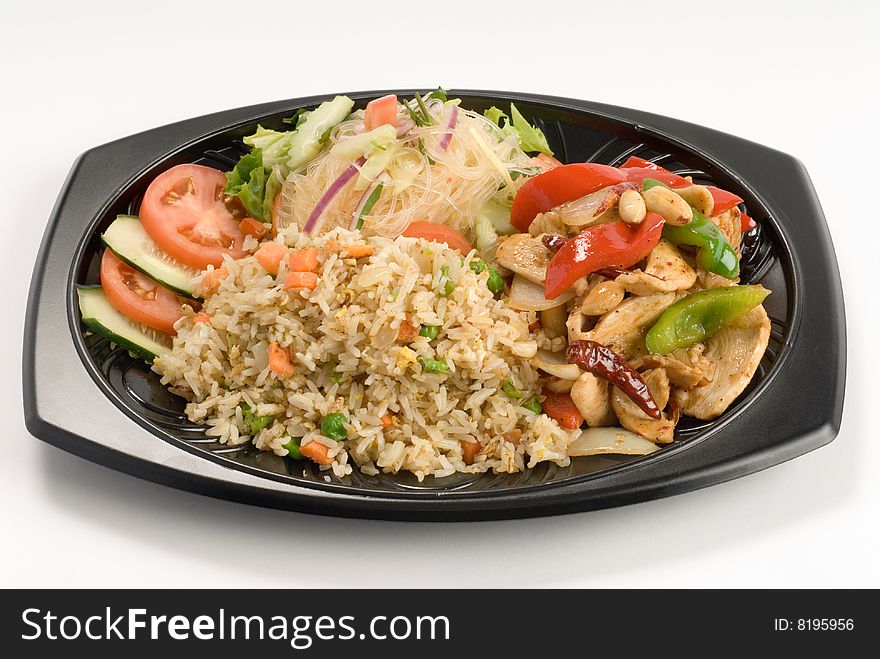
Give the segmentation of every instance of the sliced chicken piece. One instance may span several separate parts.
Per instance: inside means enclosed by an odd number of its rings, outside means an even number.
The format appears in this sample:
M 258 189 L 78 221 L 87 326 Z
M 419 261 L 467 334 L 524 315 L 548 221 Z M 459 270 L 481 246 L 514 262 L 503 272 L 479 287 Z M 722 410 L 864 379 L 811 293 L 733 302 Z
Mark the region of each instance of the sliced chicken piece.
M 536 237 L 544 234 L 568 236 L 568 229 L 562 220 L 562 216 L 552 210 L 537 215 L 529 226 L 529 234 Z
M 664 368 L 671 383 L 677 387 L 688 389 L 708 381 L 703 371 L 674 357 L 663 355 L 646 354 L 631 360 L 630 365 L 637 370 L 656 368 Z
M 678 294 L 671 292 L 645 296 L 638 296 L 627 298 L 612 311 L 600 317 L 593 329 L 583 333 L 582 338 L 598 342 L 606 346 L 626 360 L 647 353 L 644 341 L 644 336 L 666 308 L 676 301 Z M 570 342 L 572 332 L 570 327 Z
M 675 351 L 668 356 L 681 362 L 699 371 L 702 375 L 704 380 L 708 382 L 712 380 L 714 375 L 715 364 L 704 356 L 706 345 L 703 343 L 697 343 L 685 349 L 680 349 Z
M 741 211 L 736 207 L 734 207 L 718 215 L 709 216 L 709 220 L 718 226 L 725 235 L 739 258 L 741 251 Z
M 617 419 L 612 409 L 609 393 L 609 382 L 588 372 L 582 372 L 570 391 L 571 398 L 589 427 L 600 427 L 617 425 Z
M 522 233 L 518 233 L 505 238 L 498 246 L 496 254 L 496 261 L 504 267 L 537 284 L 545 283 L 547 265 L 551 257 L 550 253 L 541 241 L 541 237 Z
M 763 306 L 758 306 L 712 337 L 706 343 L 705 358 L 714 363 L 715 368 L 712 380 L 705 385 L 686 390 L 678 390 L 676 394 L 682 413 L 703 420 L 714 419 L 723 413 L 748 385 L 759 365 L 768 344 L 770 332 L 770 321 Z
M 693 288 L 694 291 L 705 289 L 717 288 L 722 287 L 737 285 L 740 278 L 733 279 L 729 279 L 715 273 L 709 272 L 700 267 L 697 267 L 697 273 L 696 284 Z
M 595 318 L 586 316 L 576 308 L 570 313 L 566 323 L 568 338 L 568 342 L 571 343 L 575 341 L 589 338 L 589 333 L 595 324 Z
M 643 412 L 625 393 L 614 387 L 611 396 L 612 409 L 623 427 L 653 442 L 665 444 L 673 441 L 674 429 L 678 419 L 678 415 L 663 411 L 660 421 L 653 419 Z M 655 368 L 642 374 L 654 400 L 662 410 L 666 407 L 671 395 L 670 381 L 664 368 Z
M 694 284 L 698 275 L 682 256 L 676 246 L 666 240 L 661 239 L 650 253 L 644 270 L 636 270 L 619 275 L 615 281 L 620 284 L 628 291 L 637 295 L 643 296 L 661 292 L 666 292 L 690 289 Z

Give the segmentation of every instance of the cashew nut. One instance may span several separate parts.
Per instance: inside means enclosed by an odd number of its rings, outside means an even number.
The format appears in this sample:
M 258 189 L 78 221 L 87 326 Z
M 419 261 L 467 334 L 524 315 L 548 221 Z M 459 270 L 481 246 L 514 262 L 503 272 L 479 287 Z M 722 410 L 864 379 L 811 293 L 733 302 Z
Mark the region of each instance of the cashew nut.
M 584 315 L 593 316 L 598 316 L 606 314 L 618 306 L 623 299 L 625 291 L 622 285 L 612 280 L 608 280 L 599 283 L 590 291 L 582 302 L 580 310 Z
M 690 222 L 693 216 L 692 210 L 686 201 L 671 189 L 659 185 L 642 192 L 647 211 L 658 213 L 670 225 L 684 225 Z
M 707 217 L 712 215 L 714 204 L 714 199 L 710 191 L 706 186 L 698 185 L 692 185 L 684 188 L 676 188 L 675 193 L 681 197 L 693 208 L 703 215 Z
M 647 212 L 645 202 L 639 192 L 635 190 L 628 189 L 623 192 L 618 203 L 618 212 L 621 220 L 629 224 L 638 224 L 642 222 Z

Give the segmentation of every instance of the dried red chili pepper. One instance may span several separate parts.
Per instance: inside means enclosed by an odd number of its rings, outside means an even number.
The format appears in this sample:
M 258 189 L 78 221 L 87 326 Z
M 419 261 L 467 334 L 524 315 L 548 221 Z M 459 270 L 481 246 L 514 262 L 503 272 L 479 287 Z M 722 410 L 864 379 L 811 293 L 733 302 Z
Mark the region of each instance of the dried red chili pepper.
M 558 235 L 547 234 L 542 237 L 542 242 L 548 250 L 555 253 L 563 246 L 567 239 L 562 236 Z
M 662 419 L 662 414 L 640 374 L 609 348 L 597 342 L 588 340 L 579 340 L 571 343 L 568 348 L 566 355 L 568 361 L 575 364 L 599 377 L 607 380 L 634 401 L 642 411 L 652 418 L 658 420 Z
M 599 270 L 592 274 L 597 274 L 607 279 L 612 280 L 623 274 L 630 272 L 624 269 L 618 268 L 604 268 Z

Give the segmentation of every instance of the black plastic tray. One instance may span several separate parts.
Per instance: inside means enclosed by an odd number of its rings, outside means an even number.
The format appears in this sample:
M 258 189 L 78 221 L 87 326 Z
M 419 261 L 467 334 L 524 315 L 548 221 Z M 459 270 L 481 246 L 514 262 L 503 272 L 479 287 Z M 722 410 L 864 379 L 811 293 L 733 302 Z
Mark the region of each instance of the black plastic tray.
M 92 149 L 78 158 L 61 192 L 44 235 L 32 280 L 25 328 L 23 374 L 26 425 L 33 435 L 63 449 L 119 470 L 194 492 L 267 506 L 322 514 L 408 520 L 470 520 L 558 514 L 624 504 L 680 493 L 738 477 L 796 457 L 833 440 L 840 426 L 845 382 L 845 325 L 843 299 L 836 261 L 824 217 L 805 169 L 795 158 L 755 143 L 695 125 L 634 110 L 565 98 L 502 92 L 452 90 L 465 107 L 479 110 L 513 101 L 526 116 L 540 124 L 563 162 L 595 161 L 618 165 L 631 154 L 649 158 L 700 182 L 713 183 L 739 194 L 758 227 L 745 235 L 742 282 L 762 282 L 774 291 L 765 304 L 772 319 L 771 343 L 753 383 L 720 419 L 712 423 L 684 422 L 677 431 L 676 442 L 649 456 L 575 458 L 567 469 L 545 464 L 518 475 L 460 475 L 418 483 L 410 474 L 327 478 L 316 469 L 247 447 L 219 446 L 183 417 L 182 402 L 166 392 L 145 365 L 99 337 L 88 336 L 79 320 L 74 285 L 98 282 L 99 234 L 119 212 L 136 212 L 141 195 L 154 175 L 180 162 L 201 162 L 227 170 L 242 152 L 241 138 L 254 130 L 256 123 L 281 128 L 281 118 L 332 97 L 326 96 L 293 99 L 222 112 L 158 128 Z M 359 106 L 389 91 L 350 93 Z M 393 90 L 406 97 L 415 90 Z

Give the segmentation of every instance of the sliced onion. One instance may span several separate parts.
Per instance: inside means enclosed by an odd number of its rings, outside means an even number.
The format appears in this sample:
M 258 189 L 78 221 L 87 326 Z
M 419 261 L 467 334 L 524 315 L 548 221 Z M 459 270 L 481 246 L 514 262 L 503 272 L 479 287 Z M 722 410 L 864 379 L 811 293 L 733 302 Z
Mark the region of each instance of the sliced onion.
M 555 210 L 560 214 L 563 223 L 569 226 L 578 227 L 587 225 L 597 221 L 605 212 L 617 204 L 620 194 L 614 190 L 612 185 L 560 206 Z
M 532 282 L 516 274 L 512 283 L 508 303 L 513 309 L 528 311 L 541 311 L 565 304 L 574 297 L 575 293 L 572 288 L 553 300 L 546 299 L 543 285 Z
M 312 234 L 322 223 L 324 214 L 332 201 L 351 179 L 358 174 L 359 169 L 366 161 L 366 157 L 360 157 L 354 163 L 350 165 L 338 176 L 324 193 L 310 214 L 302 230 L 307 234 Z
M 567 452 L 570 457 L 605 454 L 646 455 L 659 450 L 658 446 L 641 436 L 620 427 L 593 427 L 584 431 L 569 446 Z
M 439 148 L 444 151 L 447 150 L 452 138 L 452 132 L 455 128 L 457 124 L 458 112 L 458 106 L 453 105 L 451 109 L 449 119 L 446 128 L 446 132 L 440 141 Z
M 569 380 L 573 381 L 578 379 L 581 373 L 580 367 L 576 364 L 569 363 L 566 358 L 564 353 L 554 353 L 547 350 L 540 349 L 530 363 L 535 367 L 551 375 L 565 380 Z

